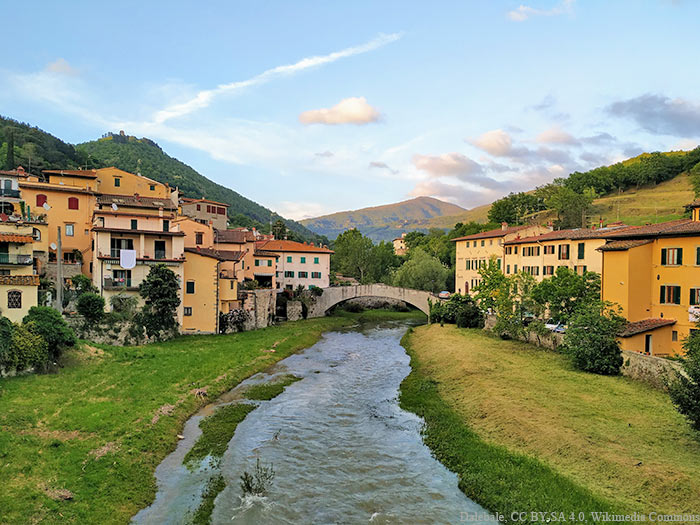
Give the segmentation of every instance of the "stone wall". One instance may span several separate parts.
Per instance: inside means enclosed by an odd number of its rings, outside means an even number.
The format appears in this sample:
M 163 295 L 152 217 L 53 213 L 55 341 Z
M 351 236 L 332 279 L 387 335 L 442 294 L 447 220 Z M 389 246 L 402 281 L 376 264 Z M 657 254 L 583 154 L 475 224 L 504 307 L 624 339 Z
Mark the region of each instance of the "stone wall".
M 675 379 L 676 373 L 682 370 L 680 364 L 677 362 L 662 358 L 642 354 L 630 351 L 623 351 L 623 365 L 621 369 L 622 374 L 631 378 L 645 382 L 654 387 L 665 390 L 667 387 L 667 381 Z
M 244 330 L 246 331 L 264 328 L 273 324 L 276 312 L 276 300 L 277 294 L 276 290 L 262 289 L 257 290 L 246 290 L 239 293 L 243 298 L 243 309 L 248 313 L 248 318 L 244 326 Z
M 78 338 L 95 343 L 117 346 L 141 345 L 156 341 L 155 339 L 147 337 L 144 328 L 139 333 L 132 327 L 130 321 L 123 321 L 115 322 L 112 320 L 103 322 L 98 324 L 86 325 L 83 317 L 79 314 L 63 315 L 69 326 L 73 329 Z M 167 339 L 172 337 L 177 334 L 172 334 L 166 336 L 161 339 Z
M 359 297 L 357 298 L 348 300 L 343 304 L 356 305 L 365 309 L 389 309 L 393 308 L 404 309 L 409 308 L 405 301 L 399 299 L 378 297 Z
M 297 321 L 302 319 L 303 317 L 302 309 L 302 305 L 301 301 L 295 301 L 289 300 L 287 303 L 287 321 Z

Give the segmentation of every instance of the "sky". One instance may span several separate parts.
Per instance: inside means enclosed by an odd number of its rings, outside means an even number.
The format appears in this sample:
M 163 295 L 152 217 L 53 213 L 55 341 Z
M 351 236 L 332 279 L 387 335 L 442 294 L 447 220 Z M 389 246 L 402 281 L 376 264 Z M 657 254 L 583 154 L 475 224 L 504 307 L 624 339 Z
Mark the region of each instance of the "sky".
M 616 162 L 644 151 L 690 149 L 700 144 L 700 70 L 698 66 L 700 2 L 689 0 L 574 0 L 383 2 L 182 1 L 56 2 L 26 0 L 12 4 L 12 30 L 4 40 L 0 72 L 0 114 L 31 124 L 75 144 L 118 131 L 154 140 L 166 151 L 209 178 L 293 219 L 401 201 L 418 196 L 431 196 L 469 208 L 488 203 L 512 191 L 528 190 L 574 171 Z

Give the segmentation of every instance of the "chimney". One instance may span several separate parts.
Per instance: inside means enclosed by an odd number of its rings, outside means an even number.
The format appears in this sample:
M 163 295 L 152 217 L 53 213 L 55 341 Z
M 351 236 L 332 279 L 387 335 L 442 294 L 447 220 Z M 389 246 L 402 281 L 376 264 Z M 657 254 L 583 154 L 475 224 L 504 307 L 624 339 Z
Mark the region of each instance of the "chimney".
M 508 227 L 508 223 L 506 222 L 502 222 L 501 225 L 501 229 L 504 230 Z
M 23 167 L 22 166 L 18 166 L 16 170 L 18 174 L 24 174 L 25 171 Z

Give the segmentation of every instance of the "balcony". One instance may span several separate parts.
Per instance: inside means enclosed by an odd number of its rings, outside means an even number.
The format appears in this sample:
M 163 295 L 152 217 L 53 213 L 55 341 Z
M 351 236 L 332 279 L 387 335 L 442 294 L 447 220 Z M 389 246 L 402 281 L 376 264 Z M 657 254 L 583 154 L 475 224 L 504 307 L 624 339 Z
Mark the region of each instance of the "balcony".
M 0 198 L 4 197 L 7 198 L 19 199 L 20 197 L 20 191 L 15 189 L 5 188 L 0 188 Z
M 105 277 L 103 281 L 103 289 L 107 290 L 128 291 L 137 291 L 139 286 L 132 286 L 132 278 L 120 278 L 114 279 Z
M 5 265 L 18 265 L 22 266 L 31 265 L 33 262 L 33 256 L 24 254 L 14 254 L 0 253 L 0 264 Z

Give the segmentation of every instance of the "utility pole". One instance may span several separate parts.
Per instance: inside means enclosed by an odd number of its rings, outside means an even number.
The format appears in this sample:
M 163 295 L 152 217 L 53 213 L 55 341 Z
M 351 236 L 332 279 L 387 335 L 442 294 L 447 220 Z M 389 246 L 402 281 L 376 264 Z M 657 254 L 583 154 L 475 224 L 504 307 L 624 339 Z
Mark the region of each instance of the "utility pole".
M 59 225 L 57 228 L 57 275 L 56 279 L 57 305 L 56 307 L 59 312 L 62 312 L 63 290 L 63 278 L 62 255 L 62 247 L 61 228 Z

